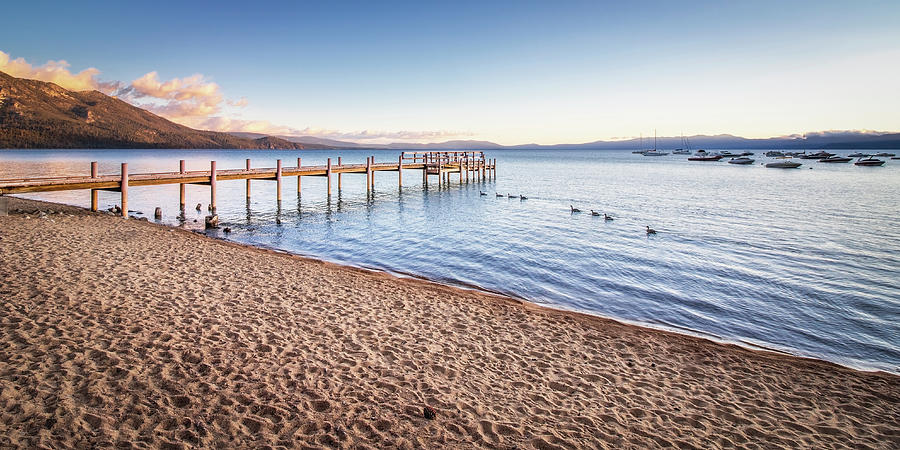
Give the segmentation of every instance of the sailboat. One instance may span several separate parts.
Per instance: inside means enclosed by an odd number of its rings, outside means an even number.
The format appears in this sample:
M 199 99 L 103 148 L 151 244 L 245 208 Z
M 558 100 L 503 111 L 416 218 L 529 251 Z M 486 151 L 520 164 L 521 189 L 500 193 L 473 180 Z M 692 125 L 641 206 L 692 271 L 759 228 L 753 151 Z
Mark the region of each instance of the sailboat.
M 639 150 L 631 152 L 634 154 L 643 154 L 649 150 L 647 150 L 643 149 L 643 143 L 642 132 L 640 135 L 640 145 Z
M 689 155 L 692 153 L 690 145 L 689 139 L 685 138 L 682 132 L 681 138 L 682 148 L 675 149 L 672 153 L 679 155 Z
M 668 152 L 658 152 L 657 149 L 657 143 L 656 130 L 654 130 L 654 148 L 653 150 L 649 150 L 643 153 L 644 156 L 663 156 L 668 155 Z

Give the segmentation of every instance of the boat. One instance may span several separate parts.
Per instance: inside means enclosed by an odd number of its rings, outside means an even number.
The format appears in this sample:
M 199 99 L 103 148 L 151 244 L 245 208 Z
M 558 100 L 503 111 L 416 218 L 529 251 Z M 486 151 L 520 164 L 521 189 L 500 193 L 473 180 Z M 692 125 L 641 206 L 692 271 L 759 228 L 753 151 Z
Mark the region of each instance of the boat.
M 853 158 L 862 157 L 866 157 L 870 156 L 870 155 L 860 152 L 856 152 L 846 156 Z
M 688 158 L 688 161 L 717 161 L 723 158 L 723 156 L 718 154 L 710 154 L 704 150 L 700 149 L 693 156 Z
M 671 153 L 681 155 L 691 155 L 692 151 L 691 150 L 691 146 L 688 138 L 684 138 L 683 132 L 681 136 L 682 146 L 684 147 L 676 149 Z
M 744 156 L 736 158 L 731 158 L 728 162 L 729 164 L 744 165 L 748 165 L 753 163 L 754 161 L 755 160 Z
M 656 130 L 654 130 L 654 148 L 651 150 L 644 151 L 643 154 L 645 156 L 664 156 L 670 154 L 667 152 L 660 152 L 657 150 L 656 139 Z
M 772 162 L 766 164 L 765 167 L 770 168 L 799 168 L 802 164 L 797 162 L 785 160 L 780 161 Z
M 686 149 L 679 148 L 672 151 L 672 154 L 679 155 L 690 155 L 691 153 L 691 151 Z
M 897 156 L 893 153 L 882 152 L 877 154 L 876 154 L 873 156 L 880 157 L 892 157 Z
M 892 160 L 900 160 L 900 157 L 891 157 Z
M 730 153 L 732 152 L 724 150 L 722 151 L 717 152 L 717 154 L 722 156 L 723 157 L 729 157 L 736 158 L 744 155 Z
M 801 155 L 801 159 L 822 159 L 834 156 L 834 154 L 823 151 L 822 151 L 814 153 Z
M 785 154 L 783 152 L 779 151 L 769 151 L 765 153 L 766 158 L 767 157 L 774 157 L 785 156 Z
M 632 151 L 632 154 L 643 154 L 649 151 L 648 149 L 643 149 L 643 143 L 642 132 L 640 135 L 640 150 L 634 151 Z
M 741 156 L 753 156 L 754 154 L 754 152 L 746 151 L 742 153 L 741 152 Z
M 830 163 L 844 163 L 848 162 L 852 160 L 852 158 L 834 155 L 823 159 L 820 159 L 819 162 Z
M 886 162 L 875 158 L 871 156 L 865 159 L 861 158 L 854 163 L 855 165 L 860 166 L 881 166 Z

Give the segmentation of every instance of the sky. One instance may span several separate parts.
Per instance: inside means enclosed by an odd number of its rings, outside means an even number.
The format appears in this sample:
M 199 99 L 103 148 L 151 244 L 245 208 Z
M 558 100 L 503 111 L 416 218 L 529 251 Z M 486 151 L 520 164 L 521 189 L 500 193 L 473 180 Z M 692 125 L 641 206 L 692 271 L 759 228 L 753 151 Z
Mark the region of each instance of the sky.
M 501 1 L 327 2 L 9 2 L 2 7 L 3 25 L 0 29 L 0 70 L 16 76 L 53 81 L 69 89 L 97 89 L 186 125 L 206 129 L 312 136 L 369 143 L 444 141 L 454 139 L 488 140 L 502 144 L 573 143 L 658 135 L 732 134 L 759 138 L 825 130 L 899 130 L 900 117 L 900 1 L 821 1 L 505 2 Z

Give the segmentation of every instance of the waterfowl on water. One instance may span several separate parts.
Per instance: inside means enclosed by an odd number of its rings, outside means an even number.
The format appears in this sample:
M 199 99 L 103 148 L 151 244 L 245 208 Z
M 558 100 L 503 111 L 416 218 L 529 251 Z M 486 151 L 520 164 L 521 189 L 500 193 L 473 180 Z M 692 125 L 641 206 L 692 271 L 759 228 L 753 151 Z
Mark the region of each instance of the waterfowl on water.
M 480 191 L 480 195 L 482 196 L 486 196 L 487 194 L 486 192 L 482 191 Z
M 496 197 L 504 197 L 504 195 L 499 193 L 496 193 Z
M 657 234 L 657 231 L 653 229 L 648 226 L 646 226 L 646 232 L 648 235 L 651 234 Z
M 572 213 L 581 212 L 583 212 L 579 209 L 574 207 L 575 206 L 570 205 L 570 209 Z
M 609 221 L 613 221 L 614 219 L 613 217 L 608 215 L 605 213 L 602 215 L 604 216 L 604 220 Z
M 507 197 L 510 198 L 515 198 L 518 196 L 507 193 Z
M 524 195 L 519 195 L 519 197 L 522 201 L 523 200 L 529 198 Z
M 591 216 L 599 216 L 602 215 L 598 212 L 594 210 L 590 210 L 591 212 Z

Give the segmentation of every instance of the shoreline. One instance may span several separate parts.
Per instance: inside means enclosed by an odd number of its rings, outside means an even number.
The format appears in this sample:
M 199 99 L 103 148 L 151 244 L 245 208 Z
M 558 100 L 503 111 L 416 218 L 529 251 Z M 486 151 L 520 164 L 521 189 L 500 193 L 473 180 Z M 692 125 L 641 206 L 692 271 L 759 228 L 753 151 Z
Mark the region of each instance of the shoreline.
M 10 437 L 0 445 L 74 445 L 105 442 L 206 445 L 320 445 L 532 447 L 541 448 L 678 445 L 708 447 L 763 443 L 779 446 L 849 446 L 890 447 L 900 443 L 900 429 L 890 418 L 900 403 L 900 376 L 881 371 L 862 371 L 823 360 L 783 354 L 531 303 L 525 300 L 372 269 L 344 265 L 223 239 L 152 222 L 125 220 L 67 205 L 10 197 L 10 217 L 0 218 L 4 277 L 0 338 L 13 352 L 0 360 L 0 424 Z M 65 211 L 28 221 L 14 209 Z M 423 404 L 437 409 L 436 420 L 422 418 Z M 76 266 L 89 263 L 108 272 L 96 273 Z M 229 266 L 209 259 L 228 255 Z M 117 405 L 123 402 L 136 412 L 129 414 Z M 82 248 L 82 255 L 59 250 Z M 101 243 L 90 249 L 78 244 Z
M 831 364 L 842 368 L 865 373 L 882 373 L 896 376 L 900 374 L 875 368 L 867 369 L 842 364 L 819 357 L 798 355 L 790 352 L 744 341 L 736 342 L 711 333 L 673 325 L 646 323 L 605 316 L 575 309 L 567 309 L 557 305 L 543 304 L 508 293 L 491 290 L 480 286 L 454 281 L 443 282 L 411 273 L 393 271 L 347 263 L 335 262 L 309 255 L 299 254 L 269 246 L 249 244 L 231 240 L 224 237 L 210 236 L 201 228 L 189 229 L 150 220 L 147 216 L 129 216 L 129 220 L 135 220 L 225 243 L 250 250 L 257 250 L 301 259 L 307 262 L 356 271 L 363 273 L 387 276 L 397 280 L 415 280 L 426 284 L 479 293 L 531 307 L 603 320 L 626 326 L 634 327 L 640 330 L 647 330 L 694 338 L 716 344 L 735 347 L 754 352 L 768 353 Z M 43 204 L 50 208 L 63 206 L 79 209 L 86 213 L 119 218 L 102 211 L 94 213 L 83 207 L 42 200 L 26 199 L 19 197 L 7 197 Z

